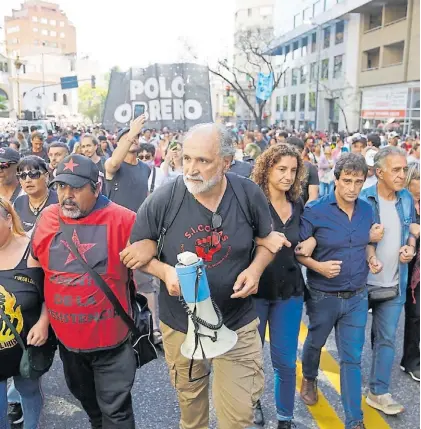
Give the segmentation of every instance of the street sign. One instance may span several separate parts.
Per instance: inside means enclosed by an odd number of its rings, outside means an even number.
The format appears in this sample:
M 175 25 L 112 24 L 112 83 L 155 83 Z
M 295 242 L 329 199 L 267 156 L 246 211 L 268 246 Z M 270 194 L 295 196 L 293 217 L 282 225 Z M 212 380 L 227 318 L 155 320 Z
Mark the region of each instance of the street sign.
M 78 80 L 77 76 L 65 76 L 67 77 L 62 77 L 60 78 L 61 82 L 61 88 L 64 90 L 69 89 L 78 88 Z

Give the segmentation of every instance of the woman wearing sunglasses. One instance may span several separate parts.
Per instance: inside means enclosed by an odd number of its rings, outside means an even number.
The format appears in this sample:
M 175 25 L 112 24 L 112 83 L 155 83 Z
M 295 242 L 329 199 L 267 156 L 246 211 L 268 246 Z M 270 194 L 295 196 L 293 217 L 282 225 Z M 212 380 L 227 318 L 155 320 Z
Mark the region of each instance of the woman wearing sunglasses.
M 295 257 L 295 253 L 306 255 L 311 254 L 315 240 L 307 241 L 298 246 L 300 219 L 304 206 L 300 197 L 301 188 L 306 172 L 300 153 L 292 146 L 285 144 L 278 144 L 271 147 L 261 154 L 256 161 L 252 178 L 262 189 L 268 199 L 273 223 L 274 230 L 285 235 L 289 241 L 276 255 L 275 259 L 265 270 L 260 280 L 258 292 L 255 296 L 255 303 L 260 322 L 259 331 L 264 344 L 267 323 L 269 327 L 271 355 L 274 372 L 275 397 L 278 423 L 278 429 L 291 429 L 292 425 L 296 380 L 296 359 L 298 343 L 298 337 L 303 305 L 304 283 L 300 267 Z M 255 424 L 264 424 L 263 415 L 259 401 L 255 411 Z
M 38 263 L 29 254 L 29 239 L 23 230 L 18 216 L 12 206 L 7 200 L 0 198 L 0 307 L 1 311 L 0 320 L 0 428 L 9 429 L 8 416 L 7 379 L 13 377 L 14 385 L 19 393 L 21 399 L 24 417 L 23 429 L 34 429 L 38 428 L 43 402 L 40 379 L 27 379 L 19 376 L 19 366 L 22 355 L 22 350 L 15 337 L 2 318 L 7 317 L 26 344 L 37 347 L 43 345 L 48 337 L 48 315 L 44 305 L 41 291 L 43 287 L 44 274 Z
M 49 205 L 58 203 L 57 193 L 53 190 L 48 188 L 49 174 L 46 162 L 42 158 L 32 155 L 21 159 L 17 167 L 17 176 L 23 189 L 26 194 L 19 197 L 15 200 L 14 207 L 20 218 L 24 229 L 27 233 L 32 230 L 39 215 L 42 210 Z

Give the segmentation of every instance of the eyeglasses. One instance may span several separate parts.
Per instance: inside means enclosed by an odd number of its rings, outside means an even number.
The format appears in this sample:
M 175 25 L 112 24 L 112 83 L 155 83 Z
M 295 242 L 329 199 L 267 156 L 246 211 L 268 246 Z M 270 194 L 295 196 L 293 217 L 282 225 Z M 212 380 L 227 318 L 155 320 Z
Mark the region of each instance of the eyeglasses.
M 220 243 L 220 237 L 221 239 L 219 232 L 217 231 L 222 225 L 223 220 L 222 219 L 221 215 L 216 212 L 212 214 L 211 225 L 211 246 L 214 247 L 218 246 Z
M 41 176 L 42 172 L 39 170 L 34 170 L 32 171 L 17 173 L 17 177 L 22 180 L 25 181 L 27 178 L 28 177 L 31 179 L 39 179 Z
M 152 156 L 150 155 L 140 155 L 138 156 L 139 160 L 144 161 L 142 160 L 148 161 L 152 159 Z
M 1 162 L 0 165 L 0 170 L 8 169 L 13 163 L 9 162 Z

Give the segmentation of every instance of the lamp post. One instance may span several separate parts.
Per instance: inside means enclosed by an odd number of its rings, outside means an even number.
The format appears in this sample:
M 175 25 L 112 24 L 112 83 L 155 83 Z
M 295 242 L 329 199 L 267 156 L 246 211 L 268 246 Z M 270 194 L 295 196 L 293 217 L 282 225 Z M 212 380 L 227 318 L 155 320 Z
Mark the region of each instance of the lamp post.
M 18 111 L 18 119 L 21 119 L 21 108 L 20 91 L 19 72 L 20 68 L 21 68 L 23 64 L 20 60 L 18 55 L 14 63 L 16 69 L 17 81 L 17 91 Z

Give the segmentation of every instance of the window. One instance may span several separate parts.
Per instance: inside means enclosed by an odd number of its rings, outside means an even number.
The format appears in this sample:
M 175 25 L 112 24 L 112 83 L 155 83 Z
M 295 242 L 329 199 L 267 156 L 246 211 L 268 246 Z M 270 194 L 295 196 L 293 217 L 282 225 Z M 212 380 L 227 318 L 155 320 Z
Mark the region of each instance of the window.
M 6 32 L 8 33 L 6 34 L 10 34 L 15 33 L 20 31 L 20 27 L 18 26 L 12 26 L 14 27 L 9 27 Z
M 303 65 L 305 66 L 301 66 L 300 71 L 300 82 L 301 84 L 305 84 L 307 80 L 307 66 Z
M 60 21 L 60 27 L 64 27 L 65 23 L 62 21 Z
M 54 37 L 58 36 L 57 35 L 56 31 L 50 31 L 50 36 Z
M 286 96 L 283 96 L 283 110 L 285 113 L 288 109 L 288 95 L 284 95 Z
M 308 41 L 307 37 L 303 37 L 305 38 L 302 38 L 301 49 L 302 57 L 305 57 L 307 54 L 307 47 Z
M 304 21 L 309 21 L 312 17 L 312 10 L 311 8 L 307 8 L 303 10 L 303 19 L 304 23 L 308 23 Z
M 65 33 L 61 32 L 60 34 L 60 38 L 65 38 Z
M 383 55 L 383 61 L 382 66 L 385 67 L 400 64 L 403 62 L 403 58 L 405 45 L 404 41 L 399 42 L 384 46 Z
M 42 35 L 44 35 L 48 36 L 48 31 L 44 29 L 41 31 Z
M 32 22 L 38 22 L 38 18 L 36 16 L 32 16 Z
M 334 79 L 337 78 L 341 77 L 342 73 L 343 61 L 343 55 L 339 55 L 334 57 L 334 64 L 333 77 Z
M 329 77 L 329 60 L 328 58 L 322 60 L 321 69 L 321 79 L 324 80 L 328 79 Z
M 4 72 L 7 73 L 8 71 L 8 64 L 6 61 L 4 64 Z
M 251 8 L 247 9 L 248 18 L 249 17 L 253 16 L 252 15 L 252 9 Z
M 283 79 L 283 86 L 284 88 L 288 86 L 288 81 L 287 76 L 288 70 L 286 70 L 285 72 L 284 70 Z
M 314 62 L 310 64 L 310 74 L 309 81 L 310 83 L 315 82 L 317 78 L 316 73 L 317 75 L 317 66 L 316 62 Z
M 1 72 L 5 71 L 3 69 L 3 64 L 5 63 L 0 62 L 0 72 Z
M 309 95 L 309 111 L 315 111 L 316 109 L 316 93 L 314 92 L 310 92 Z
M 313 17 L 315 17 L 323 11 L 322 0 L 319 0 L 313 3 Z
M 372 12 L 365 15 L 365 31 L 367 31 L 379 28 L 382 26 L 383 8 L 381 7 L 380 6 L 377 10 Z
M 286 46 L 285 47 L 285 61 L 289 61 L 291 58 L 290 45 Z
M 54 93 L 53 96 L 53 101 L 56 102 L 57 102 L 57 93 Z
M 312 53 L 316 52 L 317 48 L 317 33 L 313 33 L 311 37 L 311 53 Z
M 48 24 L 48 20 L 45 18 L 41 18 L 40 22 L 43 24 Z
M 369 50 L 363 52 L 363 59 L 362 70 L 368 70 L 375 69 L 379 68 L 380 60 L 380 47 L 377 48 Z
M 293 43 L 293 47 L 292 58 L 293 59 L 299 58 L 300 54 L 299 56 L 299 42 L 297 41 Z
M 335 45 L 337 45 L 343 43 L 344 39 L 344 21 L 339 21 L 341 22 L 336 23 L 335 28 Z
M 323 48 L 326 49 L 330 47 L 330 43 L 331 31 L 330 27 L 325 27 L 323 31 L 324 37 L 323 44 Z
M 299 70 L 295 68 L 293 68 L 292 71 L 292 86 L 296 86 L 298 83 L 298 78 Z
M 281 96 L 277 96 L 276 99 L 276 112 L 280 112 L 281 110 Z
M 305 110 L 305 103 L 306 95 L 304 94 L 300 94 L 299 101 L 299 110 L 300 112 L 304 112 Z
M 34 33 L 38 33 L 39 29 L 38 31 L 38 28 L 34 27 L 33 30 Z
M 302 24 L 302 16 L 299 12 L 299 14 L 294 15 L 294 27 L 292 28 L 296 28 Z
M 19 39 L 15 38 L 14 38 L 12 39 L 11 40 L 11 44 L 18 44 L 19 43 Z
M 56 26 L 56 20 L 50 20 L 50 25 L 52 26 Z
M 291 112 L 295 112 L 296 110 L 296 102 L 297 96 L 298 95 L 295 94 L 291 95 L 291 106 L 290 110 Z
M 23 74 L 26 74 L 26 66 L 24 63 L 22 66 L 22 70 Z
M 67 96 L 66 94 L 63 94 L 63 105 L 68 105 L 68 101 Z

